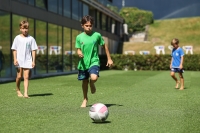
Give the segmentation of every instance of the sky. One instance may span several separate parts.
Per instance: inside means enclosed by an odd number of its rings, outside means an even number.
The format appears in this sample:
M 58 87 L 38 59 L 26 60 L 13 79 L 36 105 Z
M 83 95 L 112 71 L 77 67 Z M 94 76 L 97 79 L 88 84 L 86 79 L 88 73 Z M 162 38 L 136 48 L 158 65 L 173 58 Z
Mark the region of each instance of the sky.
M 200 16 L 200 0 L 124 0 L 125 2 L 125 7 L 136 7 L 143 10 L 147 10 L 153 12 L 154 16 L 154 19 L 163 19 L 174 18 L 191 17 Z M 113 5 L 118 7 L 120 10 L 122 6 L 122 0 L 113 0 Z

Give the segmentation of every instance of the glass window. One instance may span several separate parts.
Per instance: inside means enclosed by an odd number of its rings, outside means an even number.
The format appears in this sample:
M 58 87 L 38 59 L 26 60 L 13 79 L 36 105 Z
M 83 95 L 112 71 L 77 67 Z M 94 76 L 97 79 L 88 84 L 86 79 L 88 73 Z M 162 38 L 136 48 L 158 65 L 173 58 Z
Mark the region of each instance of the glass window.
M 58 0 L 58 12 L 61 16 L 63 13 L 63 1 L 62 0 Z
M 96 28 L 100 28 L 100 14 L 97 10 L 96 15 L 96 21 L 95 22 Z
M 111 32 L 111 18 L 109 16 L 107 19 L 107 31 L 110 32 Z
M 75 44 L 76 40 L 76 36 L 81 33 L 81 31 L 75 30 L 73 28 L 72 33 L 72 51 L 76 51 Z M 76 55 L 72 57 L 72 70 L 77 70 L 77 68 L 79 59 L 80 58 Z
M 83 16 L 90 14 L 89 13 L 89 9 L 88 5 L 84 4 L 83 5 Z
M 64 30 L 64 36 L 63 34 L 64 38 L 63 37 L 64 43 L 63 41 L 64 45 L 64 48 L 63 46 L 64 50 L 63 58 L 64 66 L 64 71 L 71 71 L 72 67 L 72 54 L 73 56 L 76 52 L 74 49 L 72 52 L 71 48 L 74 46 L 71 46 L 71 31 L 70 29 L 65 27 Z
M 28 0 L 28 4 L 31 5 L 35 6 L 33 5 L 35 5 L 35 0 Z
M 10 14 L 6 12 L 0 11 L 0 78 L 3 77 L 10 77 L 11 75 L 11 71 L 12 67 L 11 66 L 11 62 L 14 63 L 11 61 L 10 54 L 12 54 L 10 48 Z M 19 29 L 18 30 L 19 32 Z
M 46 10 L 47 8 L 47 0 L 35 0 L 36 6 L 37 7 L 41 8 Z
M 55 12 L 53 13 L 58 13 L 58 1 L 56 0 L 48 0 L 48 11 Z
M 27 3 L 27 0 L 17 0 L 21 2 Z
M 29 23 L 29 36 L 30 34 L 33 38 L 34 36 L 34 19 L 27 18 L 27 19 Z
M 64 9 L 64 16 L 71 18 L 71 0 L 63 0 L 64 7 L 63 5 Z
M 46 29 L 47 25 L 46 22 L 41 21 L 37 20 L 36 19 L 36 24 L 34 25 L 36 25 L 35 29 L 36 33 L 35 32 L 36 37 L 35 35 L 36 42 L 38 46 L 38 49 L 36 53 L 36 74 L 42 74 L 47 73 L 47 51 L 48 53 L 47 48 L 47 39 L 46 34 L 47 36 Z
M 79 20 L 79 1 L 77 0 L 73 0 L 72 3 L 72 19 L 77 20 Z
M 106 21 L 106 15 L 102 13 L 102 26 L 101 26 L 103 31 L 104 29 L 106 32 L 107 26 L 107 22 L 106 24 L 107 19 Z
M 62 56 L 62 27 L 60 26 L 58 26 L 54 24 L 48 24 L 48 46 L 49 50 L 48 61 L 48 73 L 57 72 L 61 72 L 63 71 Z

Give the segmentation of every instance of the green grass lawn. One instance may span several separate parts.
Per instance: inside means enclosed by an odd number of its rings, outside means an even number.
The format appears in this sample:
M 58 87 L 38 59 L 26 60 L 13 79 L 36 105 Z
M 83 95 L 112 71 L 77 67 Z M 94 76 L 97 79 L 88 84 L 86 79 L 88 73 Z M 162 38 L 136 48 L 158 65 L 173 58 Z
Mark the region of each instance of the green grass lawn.
M 151 54 L 156 54 L 156 52 L 154 48 L 154 46 L 160 45 L 165 46 L 165 54 L 171 54 L 171 50 L 168 49 L 168 46 L 171 45 L 171 40 L 174 38 L 178 38 L 180 41 L 180 47 L 190 45 L 192 45 L 194 49 L 193 48 L 193 53 L 195 54 L 199 54 L 200 52 L 200 31 L 199 33 L 200 25 L 200 17 L 191 17 L 189 18 L 167 19 L 161 20 L 155 20 L 153 24 L 149 25 L 148 34 L 148 43 L 146 42 L 124 42 L 123 51 L 130 50 L 134 50 L 138 55 L 140 50 L 146 50 L 150 51 Z
M 181 91 L 174 89 L 175 83 L 170 76 L 168 71 L 113 71 L 104 71 L 100 72 L 100 78 L 96 84 L 97 88 L 97 92 L 93 95 L 89 92 L 89 100 L 88 107 L 84 108 L 80 108 L 82 97 L 81 82 L 76 79 L 77 75 L 62 76 L 39 79 L 34 79 L 30 80 L 29 93 L 31 99 L 18 98 L 15 91 L 15 82 L 0 85 L 1 94 L 0 101 L 0 133 L 82 133 L 162 133 L 196 133 L 200 131 L 200 102 L 199 98 L 200 90 L 199 88 L 200 84 L 199 80 L 200 76 L 200 72 L 187 71 L 184 73 L 185 81 L 185 90 Z M 93 123 L 89 116 L 89 110 L 91 105 L 98 102 L 106 104 L 109 110 L 109 116 L 106 122 L 101 124 Z M 22 81 L 21 88 L 23 85 Z

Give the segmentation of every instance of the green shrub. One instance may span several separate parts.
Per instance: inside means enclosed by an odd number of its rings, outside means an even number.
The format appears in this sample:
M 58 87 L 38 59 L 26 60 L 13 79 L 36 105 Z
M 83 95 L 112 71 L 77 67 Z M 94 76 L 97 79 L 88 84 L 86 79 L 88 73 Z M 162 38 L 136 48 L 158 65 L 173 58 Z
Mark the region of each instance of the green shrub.
M 169 69 L 171 59 L 171 55 L 131 55 L 113 54 L 115 55 L 111 55 L 111 57 L 114 63 L 112 67 L 109 69 L 122 70 L 126 67 L 128 67 L 129 70 L 135 70 L 133 69 L 142 70 L 169 70 L 170 68 Z M 185 70 L 198 71 L 200 70 L 200 55 L 185 55 L 184 58 L 184 63 L 183 65 Z M 106 56 L 101 56 L 101 68 L 104 69 L 104 68 L 108 69 L 105 65 L 107 61 Z
M 128 32 L 131 33 L 135 32 L 136 31 L 143 31 L 145 30 L 145 26 L 149 24 L 152 24 L 154 21 L 153 17 L 153 13 L 152 12 L 143 10 L 139 10 L 138 8 L 130 7 L 125 7 L 121 9 L 119 15 L 120 13 L 120 16 L 124 18 L 125 22 L 128 26 Z

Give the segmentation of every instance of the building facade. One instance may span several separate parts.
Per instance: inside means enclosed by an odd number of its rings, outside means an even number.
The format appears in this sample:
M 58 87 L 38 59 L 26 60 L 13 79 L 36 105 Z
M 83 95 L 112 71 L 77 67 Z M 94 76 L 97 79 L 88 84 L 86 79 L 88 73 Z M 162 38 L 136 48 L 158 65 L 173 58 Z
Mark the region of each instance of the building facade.
M 14 39 L 16 35 L 20 34 L 19 23 L 23 20 L 28 20 L 30 24 L 29 30 L 29 34 L 35 38 L 38 46 L 38 49 L 36 53 L 36 67 L 32 71 L 32 75 L 35 77 L 40 77 L 56 75 L 67 74 L 77 72 L 77 59 L 75 45 L 75 39 L 78 34 L 82 32 L 80 21 L 83 16 L 88 14 L 94 17 L 95 21 L 94 30 L 101 33 L 104 38 L 106 44 L 108 44 L 111 53 L 117 53 L 121 36 L 123 19 L 117 14 L 108 9 L 106 6 L 112 4 L 112 0 L 0 0 L 0 68 L 0 83 L 12 80 L 15 80 L 16 74 L 15 66 L 13 64 L 13 57 L 11 49 L 12 44 Z M 106 54 L 100 48 L 99 54 Z

